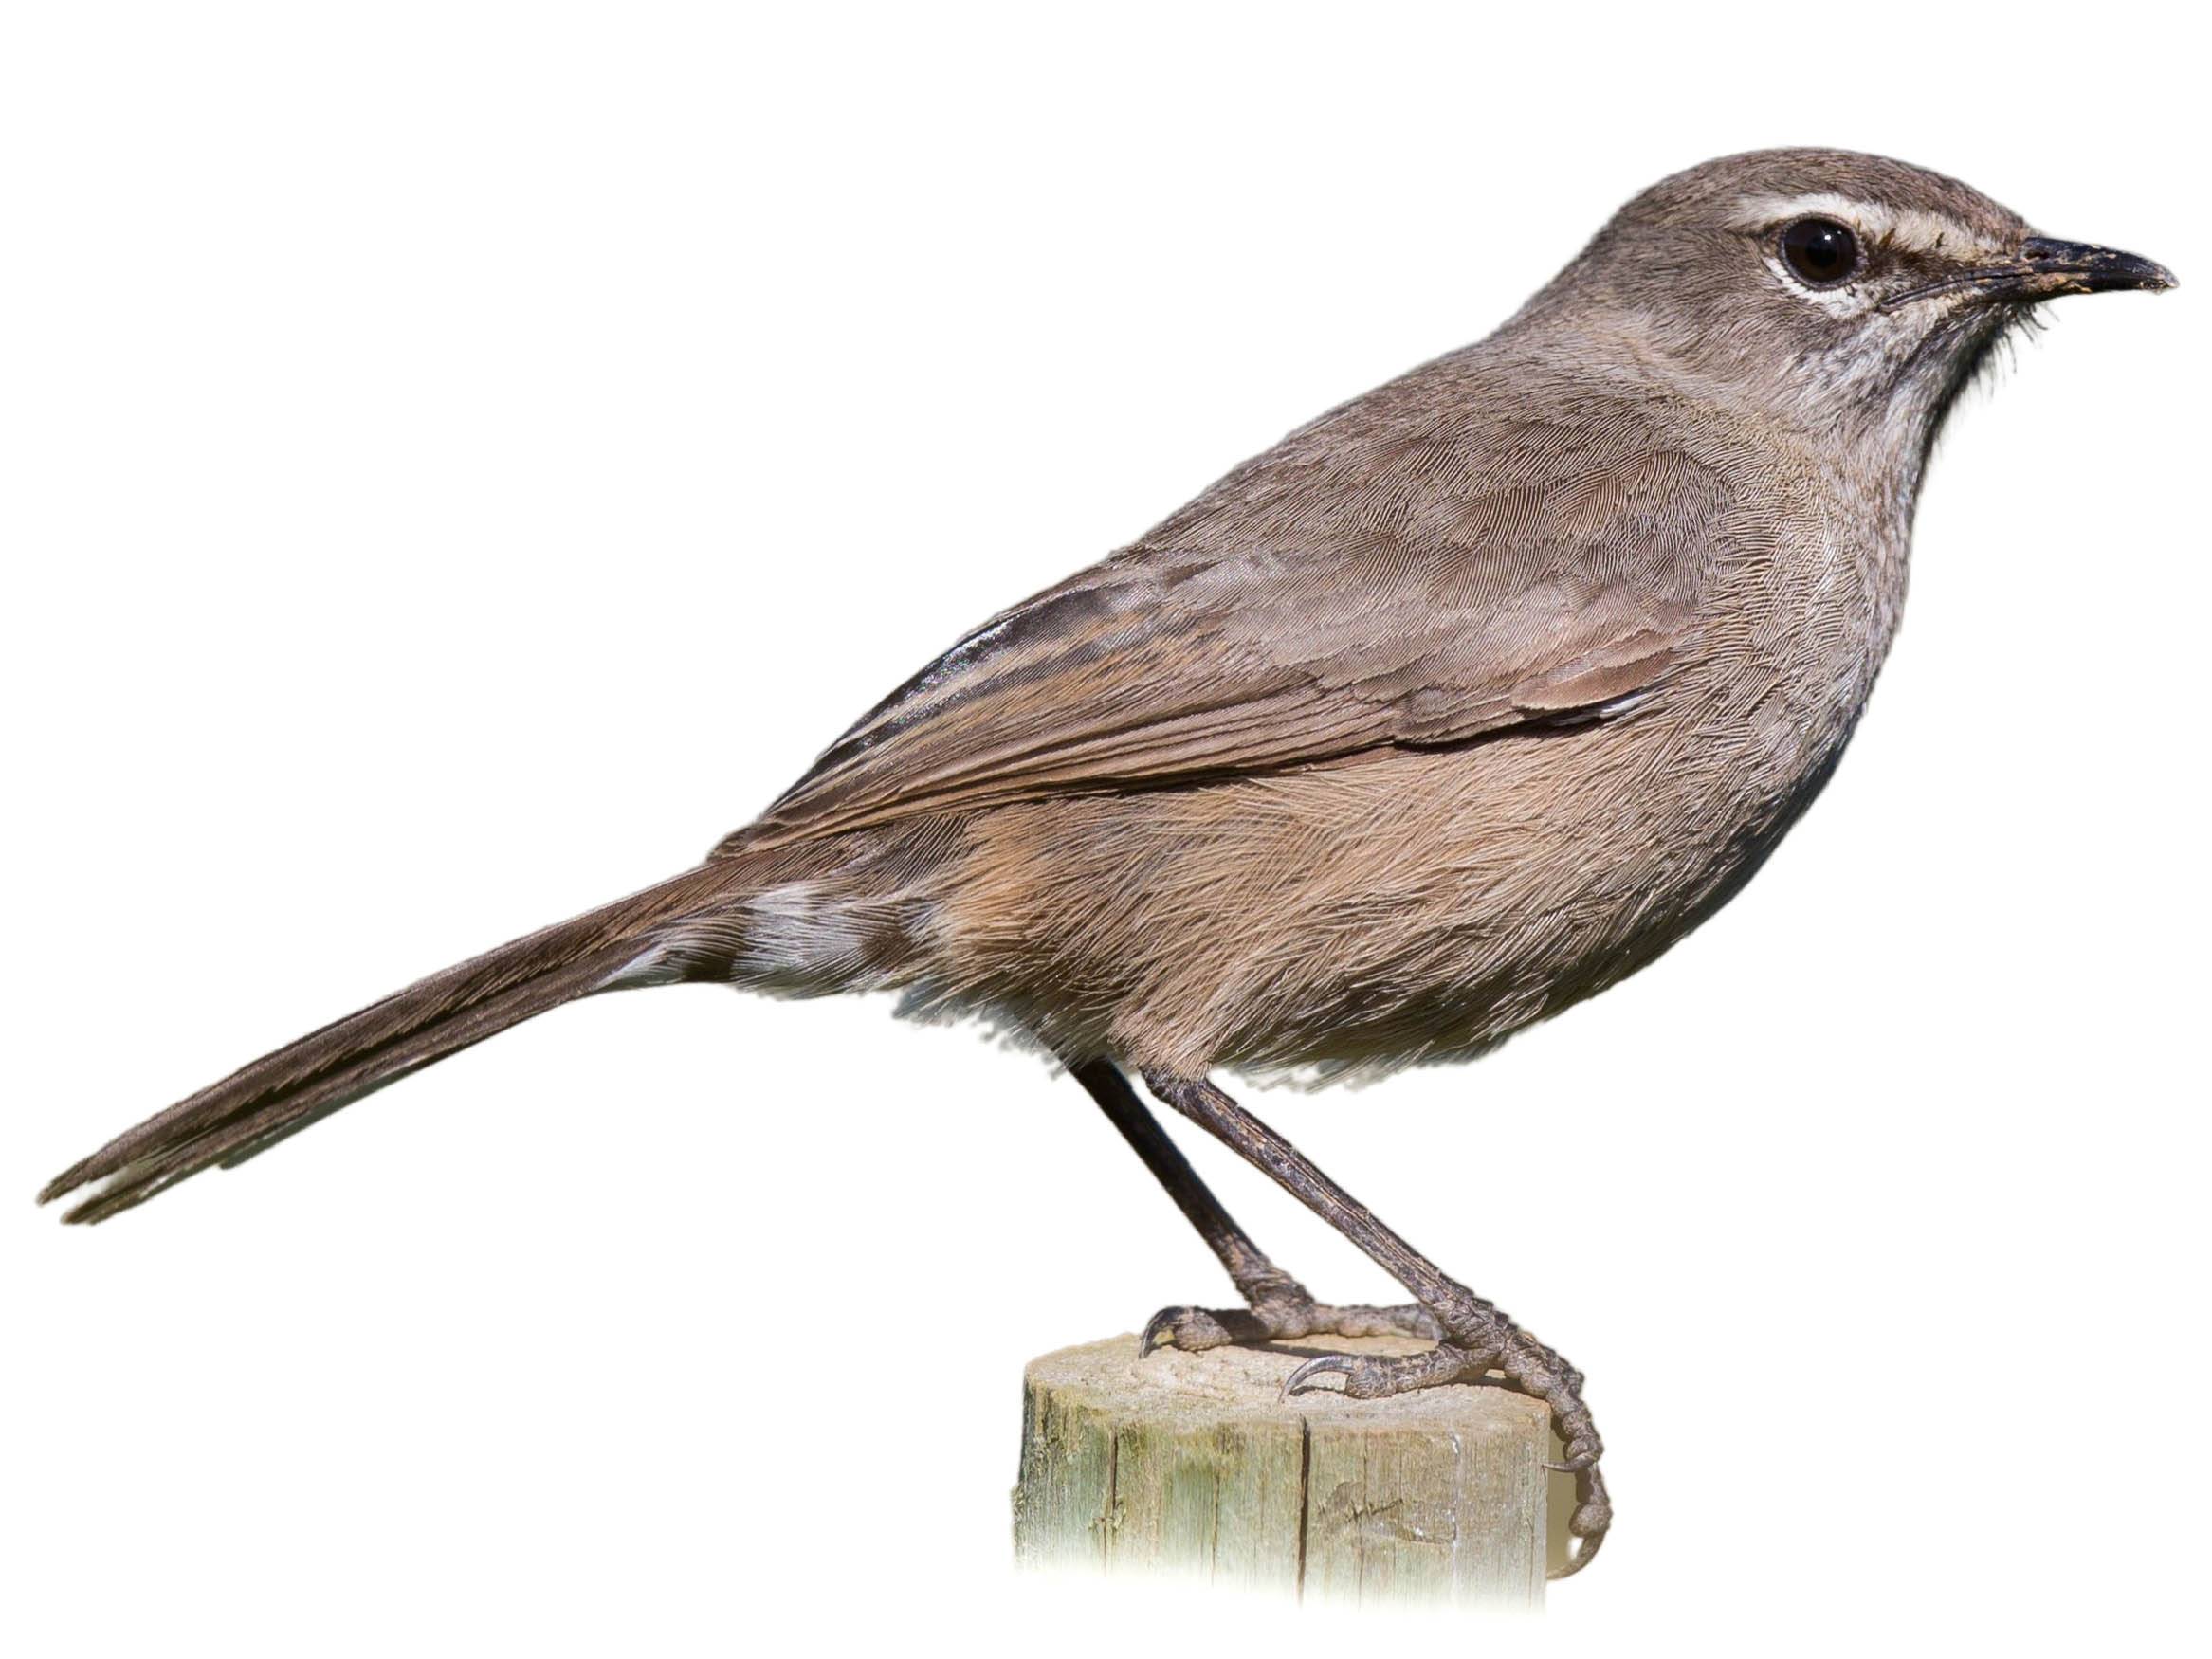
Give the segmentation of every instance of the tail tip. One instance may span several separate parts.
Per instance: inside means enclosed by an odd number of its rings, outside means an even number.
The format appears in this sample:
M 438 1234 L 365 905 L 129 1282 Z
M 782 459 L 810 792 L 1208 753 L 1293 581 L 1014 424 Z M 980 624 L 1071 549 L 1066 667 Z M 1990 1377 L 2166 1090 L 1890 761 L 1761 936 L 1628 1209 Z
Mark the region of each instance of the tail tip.
M 72 1170 L 55 1177 L 45 1185 L 37 1194 L 36 1204 L 41 1207 L 50 1204 L 74 1189 L 79 1184 Z
M 103 1173 L 92 1167 L 94 1160 L 86 1159 L 65 1170 L 46 1184 L 36 1194 L 36 1205 L 45 1207 L 84 1187 Z M 63 1212 L 61 1219 L 65 1225 L 80 1225 L 98 1218 L 85 1213 L 99 1203 L 99 1194 L 93 1194 Z

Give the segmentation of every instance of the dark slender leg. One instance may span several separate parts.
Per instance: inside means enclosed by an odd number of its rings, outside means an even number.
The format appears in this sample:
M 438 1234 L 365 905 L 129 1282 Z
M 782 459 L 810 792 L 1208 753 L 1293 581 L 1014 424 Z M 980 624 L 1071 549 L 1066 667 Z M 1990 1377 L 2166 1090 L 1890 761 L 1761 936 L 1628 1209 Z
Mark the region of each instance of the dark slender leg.
M 1378 1397 L 1459 1380 L 1480 1380 L 1499 1371 L 1510 1386 L 1545 1402 L 1566 1450 L 1565 1464 L 1552 1466 L 1576 1475 L 1578 1505 L 1569 1524 L 1582 1545 L 1559 1577 L 1578 1570 L 1595 1554 L 1611 1521 L 1610 1504 L 1597 1467 L 1603 1448 L 1581 1394 L 1583 1377 L 1558 1354 L 1520 1328 L 1490 1303 L 1451 1280 L 1286 1140 L 1208 1081 L 1145 1073 L 1151 1092 L 1220 1139 L 1326 1220 L 1417 1298 L 1441 1326 L 1442 1339 L 1432 1352 L 1406 1358 L 1325 1355 L 1300 1367 L 1286 1383 L 1287 1394 L 1316 1375 L 1333 1371 L 1345 1375 L 1345 1392 L 1358 1397 Z
M 1442 1327 L 1418 1304 L 1385 1308 L 1317 1304 L 1299 1282 L 1274 1266 L 1216 1199 L 1116 1067 L 1100 1060 L 1070 1068 L 1216 1254 L 1248 1304 L 1246 1309 L 1166 1308 L 1152 1316 L 1141 1339 L 1141 1355 L 1159 1345 L 1196 1351 L 1231 1343 L 1326 1333 L 1340 1335 L 1409 1335 L 1436 1340 Z

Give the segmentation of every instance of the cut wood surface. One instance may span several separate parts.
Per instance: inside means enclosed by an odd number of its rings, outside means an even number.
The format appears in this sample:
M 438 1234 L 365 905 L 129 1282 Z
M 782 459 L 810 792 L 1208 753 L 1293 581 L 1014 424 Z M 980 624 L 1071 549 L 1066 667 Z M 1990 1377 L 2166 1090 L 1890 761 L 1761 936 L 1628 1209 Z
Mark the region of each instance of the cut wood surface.
M 1191 1354 L 1163 1349 L 1140 1361 L 1132 1334 L 1048 1354 L 1027 1367 L 1021 1468 L 1014 1499 L 1016 1562 L 1118 1575 L 1165 1573 L 1222 1585 L 1346 1601 L 1435 1601 L 1502 1608 L 1541 1608 L 1547 1560 L 1556 1559 L 1549 1524 L 1547 1460 L 1557 1454 L 1545 1406 L 1504 1388 L 1453 1385 L 1371 1402 L 1344 1398 L 1330 1378 L 1287 1401 L 1278 1398 L 1283 1381 L 1300 1361 L 1321 1352 L 1416 1353 L 1424 1344 L 1395 1339 L 1318 1338 Z

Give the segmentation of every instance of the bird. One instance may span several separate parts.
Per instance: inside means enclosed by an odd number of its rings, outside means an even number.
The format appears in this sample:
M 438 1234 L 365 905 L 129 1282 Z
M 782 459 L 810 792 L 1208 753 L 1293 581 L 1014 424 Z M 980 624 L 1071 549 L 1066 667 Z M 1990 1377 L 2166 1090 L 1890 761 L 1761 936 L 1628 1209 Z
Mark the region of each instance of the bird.
M 1899 626 L 1915 500 L 1938 434 L 1964 391 L 2041 303 L 2062 295 L 2173 287 L 2165 267 L 2106 246 L 2054 239 L 1965 183 L 1897 160 L 1837 150 L 1782 148 L 1711 159 L 1646 189 L 1497 331 L 1338 406 L 1241 464 L 1137 540 L 978 627 L 851 725 L 796 782 L 689 871 L 458 964 L 283 1047 L 128 1130 L 49 1182 L 41 1203 L 87 1189 L 64 1219 L 101 1222 L 212 1166 L 234 1166 L 374 1090 L 562 1003 L 617 990 L 707 980 L 785 996 L 890 990 L 906 1014 L 974 1018 L 1030 1044 L 1083 1085 L 1218 1257 L 1242 1305 L 1163 1307 L 1143 1328 L 1139 1354 L 1321 1334 L 1413 1336 L 1415 1353 L 1322 1353 L 1292 1372 L 1287 1394 L 1331 1376 L 1362 1399 L 1456 1382 L 1500 1381 L 1545 1403 L 1575 1494 L 1564 1576 L 1593 1559 L 1614 1515 L 1582 1376 L 1554 1349 L 1445 1273 L 1220 1086 L 1218 1074 L 1320 1083 L 1472 1057 L 1652 963 L 1742 888 L 1835 772 Z M 1386 1307 L 1323 1304 L 1241 1230 L 1144 1104 L 1131 1080 L 1275 1179 L 1388 1272 L 1411 1300 Z

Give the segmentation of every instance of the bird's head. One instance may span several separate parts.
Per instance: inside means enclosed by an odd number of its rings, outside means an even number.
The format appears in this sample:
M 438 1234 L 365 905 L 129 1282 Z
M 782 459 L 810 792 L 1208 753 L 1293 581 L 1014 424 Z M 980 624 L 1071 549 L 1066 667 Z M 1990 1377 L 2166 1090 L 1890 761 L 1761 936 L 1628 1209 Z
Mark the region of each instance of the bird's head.
M 1845 152 L 1794 148 L 1726 156 L 1667 178 L 1625 205 L 1581 256 L 1523 314 L 1627 338 L 1704 393 L 1822 435 L 1867 430 L 1923 456 L 1948 407 L 2000 337 L 2041 301 L 2065 294 L 2173 287 L 2176 279 L 2156 263 L 2110 248 L 2041 236 L 2016 213 L 1956 180 L 1891 159 Z

